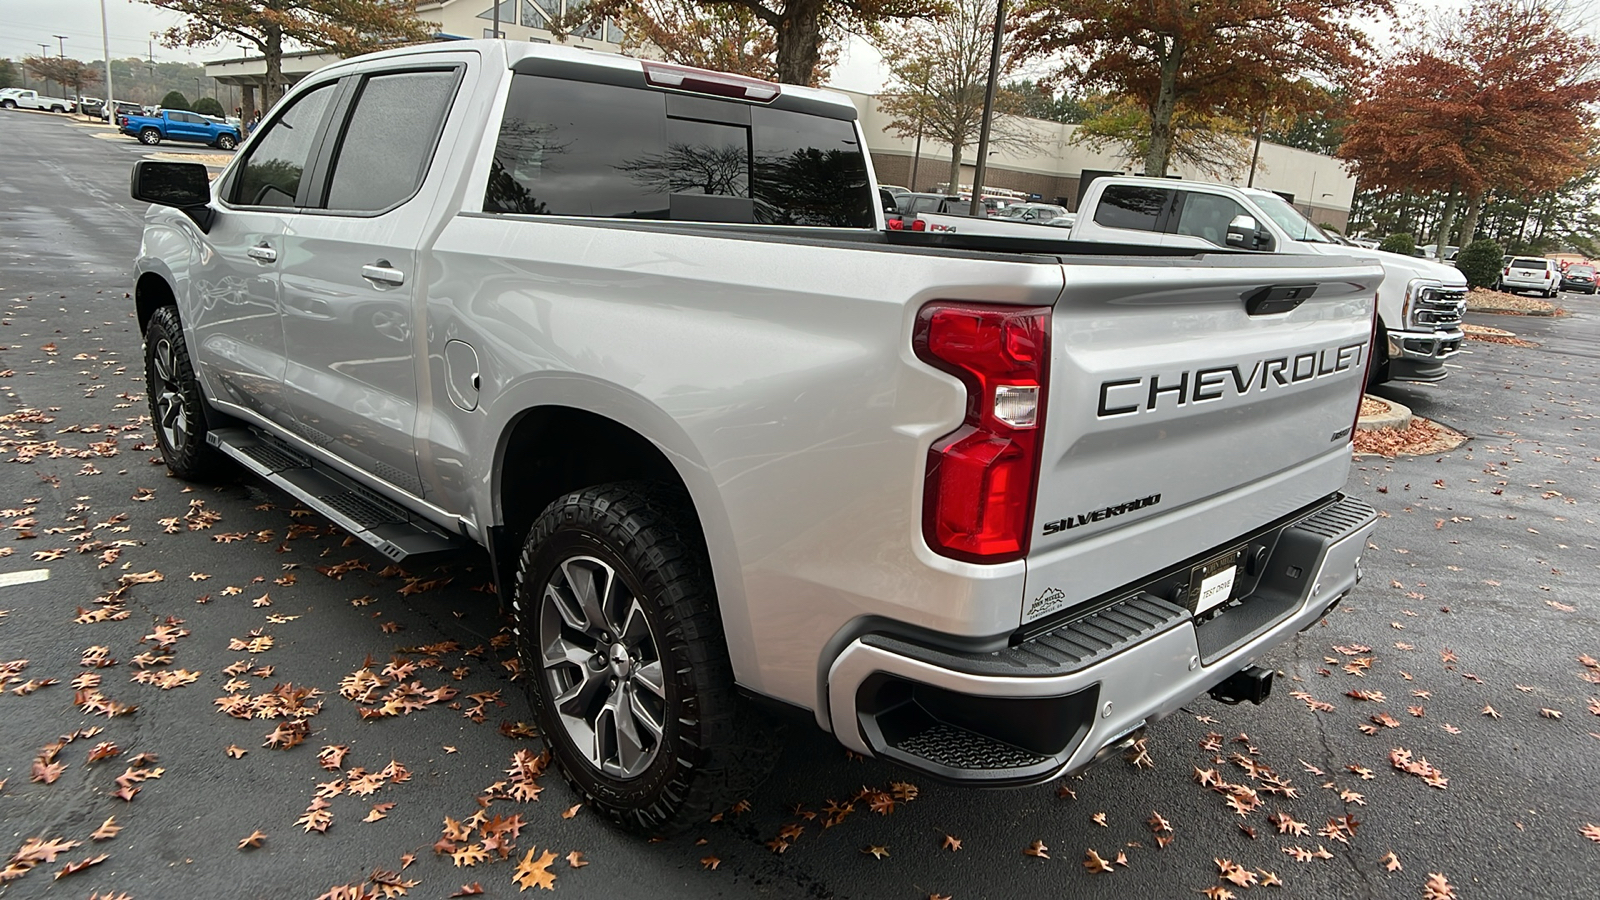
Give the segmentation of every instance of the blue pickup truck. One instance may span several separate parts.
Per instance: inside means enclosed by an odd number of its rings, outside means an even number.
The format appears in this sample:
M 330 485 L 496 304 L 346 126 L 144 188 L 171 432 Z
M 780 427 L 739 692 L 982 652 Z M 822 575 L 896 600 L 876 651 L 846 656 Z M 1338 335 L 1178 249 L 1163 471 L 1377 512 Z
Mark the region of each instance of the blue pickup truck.
M 138 138 L 142 143 L 154 146 L 165 140 L 193 141 L 212 145 L 223 150 L 231 150 L 240 142 L 241 136 L 238 128 L 195 113 L 176 110 L 159 110 L 153 116 L 131 115 L 118 117 L 122 133 Z

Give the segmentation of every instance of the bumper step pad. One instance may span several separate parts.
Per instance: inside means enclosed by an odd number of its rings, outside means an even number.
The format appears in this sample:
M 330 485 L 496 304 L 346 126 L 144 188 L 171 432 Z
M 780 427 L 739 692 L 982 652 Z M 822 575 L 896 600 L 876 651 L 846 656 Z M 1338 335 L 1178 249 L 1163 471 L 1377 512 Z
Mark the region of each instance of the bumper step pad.
M 397 562 L 412 556 L 458 549 L 467 546 L 466 538 L 453 534 L 390 503 L 252 428 L 227 428 L 208 432 L 208 442 L 261 478 L 278 487 Z

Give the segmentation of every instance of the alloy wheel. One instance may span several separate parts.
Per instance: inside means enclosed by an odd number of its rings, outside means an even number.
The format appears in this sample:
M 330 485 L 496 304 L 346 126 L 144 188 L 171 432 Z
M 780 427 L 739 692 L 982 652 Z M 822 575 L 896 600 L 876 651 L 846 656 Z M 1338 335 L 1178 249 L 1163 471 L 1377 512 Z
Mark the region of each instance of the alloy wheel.
M 190 438 L 189 422 L 181 385 L 177 376 L 177 367 L 173 345 L 169 339 L 161 338 L 153 349 L 153 358 L 157 393 L 156 397 L 157 423 L 161 430 L 167 446 L 180 455 L 188 445 Z
M 539 617 L 539 644 L 548 695 L 571 744 L 601 774 L 623 780 L 637 777 L 650 767 L 661 747 L 667 707 L 666 683 L 656 639 L 640 600 L 612 565 L 589 555 L 573 555 L 554 566 L 543 588 Z

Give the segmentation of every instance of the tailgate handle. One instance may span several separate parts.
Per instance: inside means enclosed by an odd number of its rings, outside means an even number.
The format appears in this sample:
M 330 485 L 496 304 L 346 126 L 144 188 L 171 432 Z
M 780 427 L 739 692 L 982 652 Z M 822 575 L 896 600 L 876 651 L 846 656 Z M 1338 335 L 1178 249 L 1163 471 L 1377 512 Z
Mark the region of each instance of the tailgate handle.
M 1291 311 L 1315 293 L 1319 285 L 1315 284 L 1304 284 L 1300 285 L 1270 285 L 1259 288 L 1242 295 L 1247 314 L 1252 316 L 1277 314 Z

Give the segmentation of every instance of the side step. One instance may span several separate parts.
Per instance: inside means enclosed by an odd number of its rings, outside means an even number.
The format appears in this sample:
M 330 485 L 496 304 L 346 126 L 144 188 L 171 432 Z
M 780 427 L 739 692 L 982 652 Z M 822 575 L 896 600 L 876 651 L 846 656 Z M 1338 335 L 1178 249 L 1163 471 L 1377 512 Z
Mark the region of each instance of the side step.
M 418 555 L 458 549 L 467 546 L 467 538 L 449 533 L 428 521 L 390 503 L 267 436 L 248 427 L 214 429 L 207 434 L 207 442 L 257 475 L 347 530 L 395 562 Z

